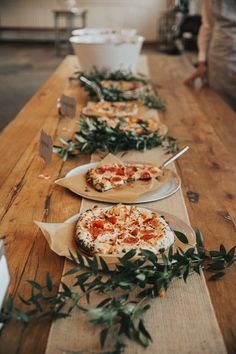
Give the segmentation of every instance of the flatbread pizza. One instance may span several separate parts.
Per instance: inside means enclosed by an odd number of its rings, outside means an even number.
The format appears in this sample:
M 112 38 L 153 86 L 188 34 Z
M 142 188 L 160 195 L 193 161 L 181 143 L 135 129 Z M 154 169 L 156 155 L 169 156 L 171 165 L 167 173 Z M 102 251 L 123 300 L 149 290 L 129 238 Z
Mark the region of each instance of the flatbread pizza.
M 147 164 L 115 163 L 110 164 L 103 164 L 96 167 L 88 170 L 86 174 L 86 180 L 94 189 L 98 191 L 103 192 L 134 182 L 139 180 L 146 181 L 153 179 L 158 179 L 163 175 L 163 171 L 154 165 Z
M 111 90 L 112 90 L 123 91 L 121 92 L 136 90 L 145 87 L 143 83 L 141 81 L 137 81 L 133 80 L 134 81 L 116 80 L 102 80 L 101 82 L 101 86 L 106 89 Z
M 87 106 L 83 108 L 83 112 L 85 115 L 98 117 L 102 116 L 111 117 L 120 117 L 131 116 L 137 114 L 138 110 L 137 106 L 135 103 L 131 102 L 116 102 L 101 101 L 97 102 L 88 102 Z
M 105 121 L 106 122 L 108 126 L 113 128 L 119 125 L 119 129 L 123 131 L 127 131 L 134 132 L 137 134 L 140 134 L 156 132 L 160 127 L 160 122 L 158 119 L 152 118 L 147 119 L 134 116 L 130 116 L 121 118 L 115 118 L 113 117 L 109 118 L 105 116 L 97 118 L 101 121 Z
M 119 204 L 111 207 L 103 208 L 95 207 L 86 211 L 80 215 L 76 225 L 75 241 L 80 250 L 91 256 L 95 254 L 120 256 L 132 249 L 136 249 L 139 255 L 141 249 L 150 250 L 156 254 L 164 251 L 170 247 L 174 242 L 174 233 L 164 218 L 157 213 L 147 209 L 138 207 Z

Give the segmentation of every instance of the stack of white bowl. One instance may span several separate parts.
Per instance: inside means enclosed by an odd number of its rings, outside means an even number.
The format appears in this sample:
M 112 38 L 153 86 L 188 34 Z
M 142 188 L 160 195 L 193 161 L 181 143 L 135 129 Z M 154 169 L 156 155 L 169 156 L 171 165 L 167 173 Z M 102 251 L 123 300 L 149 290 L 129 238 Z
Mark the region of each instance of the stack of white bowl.
M 117 70 L 134 70 L 144 39 L 144 37 L 136 35 L 136 30 L 132 29 L 127 29 L 97 28 L 86 28 L 82 29 L 74 30 L 70 39 L 74 49 L 79 61 L 80 67 L 83 71 L 90 71 L 96 67 L 98 70 L 107 69 L 112 71 Z

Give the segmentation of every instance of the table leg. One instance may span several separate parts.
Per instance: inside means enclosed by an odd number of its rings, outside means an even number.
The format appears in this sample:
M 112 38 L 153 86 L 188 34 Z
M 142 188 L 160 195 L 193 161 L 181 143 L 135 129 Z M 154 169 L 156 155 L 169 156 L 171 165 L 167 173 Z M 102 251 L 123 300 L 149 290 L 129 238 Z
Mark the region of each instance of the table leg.
M 67 17 L 67 41 L 68 53 L 72 53 L 72 50 L 71 45 L 69 41 L 69 39 L 71 36 L 72 31 L 74 27 L 74 15 L 73 13 L 69 13 Z
M 82 28 L 85 28 L 86 26 L 86 20 L 87 12 L 86 11 L 82 13 Z

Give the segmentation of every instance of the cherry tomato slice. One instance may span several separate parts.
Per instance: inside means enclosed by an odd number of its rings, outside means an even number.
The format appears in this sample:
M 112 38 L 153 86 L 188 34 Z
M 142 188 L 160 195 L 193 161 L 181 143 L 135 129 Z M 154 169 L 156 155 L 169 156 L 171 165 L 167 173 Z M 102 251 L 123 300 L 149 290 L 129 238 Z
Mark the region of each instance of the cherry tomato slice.
M 104 226 L 104 221 L 100 220 L 95 221 L 97 220 L 93 221 L 92 226 L 95 228 L 103 228 Z
M 139 230 L 140 229 L 136 228 L 132 230 L 131 233 L 133 236 L 137 236 Z
M 149 172 L 143 172 L 142 174 L 141 172 L 140 179 L 143 180 L 147 180 L 151 178 L 151 176 Z
M 90 230 L 90 234 L 91 233 L 94 240 L 96 240 L 99 235 L 103 232 L 103 230 L 99 228 L 91 228 Z
M 124 169 L 121 167 L 116 170 L 116 174 L 119 176 L 124 176 Z
M 130 243 L 131 244 L 139 242 L 138 241 L 138 239 L 134 237 L 126 237 L 124 240 L 125 243 Z
M 142 236 L 141 239 L 145 241 L 149 240 L 155 237 L 154 236 L 153 234 L 146 234 Z
M 153 230 L 144 230 L 140 232 L 144 235 L 148 235 L 153 234 Z
M 113 182 L 118 182 L 122 180 L 122 178 L 118 176 L 114 176 L 116 177 L 112 177 L 111 180 Z
M 107 221 L 113 224 L 115 224 L 117 219 L 115 218 L 117 217 L 112 216 L 110 217 L 109 218 L 108 216 Z

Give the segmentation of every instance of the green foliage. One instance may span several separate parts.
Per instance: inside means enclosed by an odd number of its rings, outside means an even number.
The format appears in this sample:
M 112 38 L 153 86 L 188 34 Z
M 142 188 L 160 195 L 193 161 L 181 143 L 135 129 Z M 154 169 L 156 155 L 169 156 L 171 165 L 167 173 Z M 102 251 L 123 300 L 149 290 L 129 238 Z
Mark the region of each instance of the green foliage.
M 75 133 L 75 137 L 73 141 L 72 140 L 60 139 L 63 146 L 54 146 L 53 151 L 59 154 L 65 162 L 69 156 L 76 156 L 82 153 L 91 154 L 98 151 L 107 151 L 113 153 L 135 149 L 136 150 L 144 150 L 151 149 L 158 146 L 162 146 L 166 149 L 167 153 L 172 153 L 178 151 L 178 146 L 176 142 L 176 139 L 167 135 L 159 137 L 158 132 L 151 133 L 147 131 L 144 121 L 140 120 L 139 124 L 143 132 L 141 135 L 135 132 L 121 130 L 119 122 L 115 127 L 109 127 L 106 121 L 101 121 L 95 117 L 93 120 L 89 119 L 80 119 L 78 123 L 80 127 L 79 131 Z
M 161 110 L 165 110 L 165 104 L 162 99 L 158 96 L 157 92 L 152 87 L 151 82 L 145 75 L 139 74 L 135 75 L 129 71 L 122 71 L 118 70 L 113 72 L 110 72 L 106 70 L 100 71 L 95 69 L 89 74 L 82 72 L 75 72 L 75 76 L 69 79 L 72 80 L 79 80 L 81 85 L 85 88 L 88 93 L 90 98 L 94 98 L 96 95 L 93 89 L 80 80 L 81 75 L 82 76 L 89 80 L 93 82 L 100 87 L 101 92 L 105 100 L 113 102 L 120 101 L 126 101 L 139 100 L 150 108 Z M 123 81 L 133 81 L 140 82 L 144 85 L 142 90 L 134 90 L 133 94 L 128 95 L 124 92 L 117 89 L 111 88 L 108 89 L 103 87 L 101 83 L 102 80 Z
M 143 249 L 137 258 L 135 250 L 131 250 L 119 259 L 115 270 L 110 270 L 104 259 L 99 258 L 102 271 L 99 270 L 98 258 L 82 257 L 79 252 L 77 256 L 71 255 L 73 266 L 63 277 L 73 276 L 74 284 L 70 288 L 64 281 L 60 283 L 60 291 L 56 293 L 57 285 L 47 273 L 44 286 L 33 280 L 28 280 L 31 290 L 31 295 L 27 298 L 18 296 L 25 310 L 15 306 L 13 296 L 9 296 L 0 315 L 0 322 L 5 322 L 14 319 L 20 320 L 27 324 L 33 318 L 39 318 L 47 316 L 57 319 L 69 316 L 72 310 L 76 309 L 86 314 L 91 323 L 101 326 L 100 343 L 102 349 L 106 347 L 111 348 L 98 353 L 102 354 L 118 354 L 123 353 L 126 346 L 126 340 L 134 341 L 144 347 L 148 346 L 152 340 L 151 336 L 145 325 L 143 316 L 150 308 L 149 300 L 164 295 L 174 278 L 182 278 L 186 282 L 189 275 L 193 273 L 201 274 L 201 267 L 212 273 L 209 280 L 216 281 L 224 276 L 227 268 L 234 264 L 236 245 L 227 251 L 223 244 L 218 250 L 208 250 L 203 247 L 201 235 L 201 242 L 197 241 L 197 247 L 190 246 L 184 253 L 180 248 L 175 250 L 172 246 L 167 253 L 162 253 L 160 258 L 150 251 Z M 98 293 L 102 299 L 96 304 L 90 304 L 90 293 Z M 187 244 L 187 236 L 176 230 L 175 235 L 183 244 Z M 88 306 L 81 305 L 80 301 L 84 296 L 87 300 Z M 91 353 L 87 349 L 73 353 Z M 196 238 L 199 238 L 200 231 L 196 230 Z M 133 289 L 138 290 L 137 296 L 134 295 Z M 86 268 L 86 261 L 89 266 Z
M 91 81 L 95 81 L 96 83 L 100 83 L 101 80 L 128 81 L 138 81 L 144 83 L 142 84 L 147 84 L 151 81 L 144 75 L 145 74 L 139 73 L 135 75 L 130 71 L 125 71 L 117 70 L 112 72 L 108 70 L 104 69 L 105 70 L 99 70 L 95 67 L 88 75 L 86 72 L 86 74 L 80 71 L 75 72 L 75 76 L 69 79 L 72 80 L 79 80 L 79 78 L 82 74 L 84 76 Z

